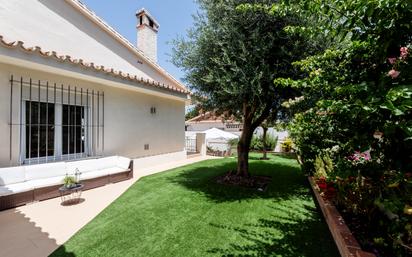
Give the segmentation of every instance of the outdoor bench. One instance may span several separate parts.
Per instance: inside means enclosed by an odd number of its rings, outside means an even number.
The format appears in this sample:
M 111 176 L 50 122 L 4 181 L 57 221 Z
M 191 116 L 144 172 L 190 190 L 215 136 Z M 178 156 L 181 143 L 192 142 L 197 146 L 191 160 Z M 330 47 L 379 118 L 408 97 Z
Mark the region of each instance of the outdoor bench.
M 58 188 L 62 186 L 65 175 L 73 176 L 76 171 L 80 172 L 80 180 L 86 190 L 129 179 L 133 177 L 133 160 L 119 156 L 112 156 L 101 158 L 91 159 L 76 161 L 70 161 L 12 167 L 4 168 L 0 168 L 0 210 L 8 209 L 26 204 L 31 202 L 44 200 L 60 196 Z

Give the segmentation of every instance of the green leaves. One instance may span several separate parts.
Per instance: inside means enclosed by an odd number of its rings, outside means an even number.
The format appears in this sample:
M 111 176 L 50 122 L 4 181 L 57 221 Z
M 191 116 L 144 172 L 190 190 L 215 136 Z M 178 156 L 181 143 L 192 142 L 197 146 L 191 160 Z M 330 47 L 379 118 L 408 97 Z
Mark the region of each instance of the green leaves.
M 314 52 L 311 41 L 304 40 L 304 36 L 297 33 L 288 33 L 288 28 L 304 28 L 306 22 L 301 20 L 302 15 L 297 7 L 285 1 L 274 1 L 268 0 L 252 1 L 244 0 L 214 1 L 200 0 L 201 13 L 197 16 L 195 25 L 190 31 L 187 39 L 178 39 L 174 43 L 173 63 L 184 69 L 186 73 L 185 82 L 190 84 L 191 89 L 203 95 L 207 95 L 207 104 L 213 108 L 230 110 L 234 112 L 243 112 L 245 104 L 249 106 L 256 116 L 261 114 L 268 106 L 272 109 L 277 110 L 282 102 L 292 96 L 298 87 L 297 83 L 288 86 L 286 81 L 275 81 L 279 78 L 292 79 L 297 77 L 298 72 L 292 63 Z
M 400 86 L 390 89 L 386 96 L 386 100 L 380 107 L 384 109 L 390 110 L 393 114 L 397 116 L 406 115 L 412 111 L 412 86 Z

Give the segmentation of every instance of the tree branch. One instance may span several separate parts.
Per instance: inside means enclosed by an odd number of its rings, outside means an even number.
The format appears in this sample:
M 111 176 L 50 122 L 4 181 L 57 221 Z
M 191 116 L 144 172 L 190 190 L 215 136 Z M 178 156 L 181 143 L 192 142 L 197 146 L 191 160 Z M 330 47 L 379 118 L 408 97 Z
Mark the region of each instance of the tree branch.
M 267 104 L 262 113 L 253 123 L 252 121 L 252 128 L 254 129 L 256 128 L 269 116 L 271 109 L 272 106 L 271 103 L 267 103 Z

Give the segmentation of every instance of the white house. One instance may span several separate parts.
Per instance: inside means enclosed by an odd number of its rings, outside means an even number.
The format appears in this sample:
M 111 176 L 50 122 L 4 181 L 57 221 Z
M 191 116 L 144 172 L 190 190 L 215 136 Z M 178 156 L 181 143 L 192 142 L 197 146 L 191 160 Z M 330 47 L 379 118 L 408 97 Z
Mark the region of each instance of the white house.
M 186 121 L 186 131 L 204 131 L 212 128 L 216 128 L 240 135 L 243 127 L 242 123 L 237 121 L 233 116 L 226 117 L 226 115 L 217 115 L 212 112 L 206 112 Z
M 75 0 L 0 0 L 0 167 L 18 166 L 63 160 L 73 160 L 99 156 L 120 155 L 135 159 L 141 159 L 142 163 L 175 160 L 186 158 L 185 147 L 185 104 L 188 98 L 188 89 L 157 64 L 157 35 L 160 25 L 144 8 L 136 13 L 137 23 L 129 26 L 136 26 L 138 44 L 132 44 L 80 2 Z

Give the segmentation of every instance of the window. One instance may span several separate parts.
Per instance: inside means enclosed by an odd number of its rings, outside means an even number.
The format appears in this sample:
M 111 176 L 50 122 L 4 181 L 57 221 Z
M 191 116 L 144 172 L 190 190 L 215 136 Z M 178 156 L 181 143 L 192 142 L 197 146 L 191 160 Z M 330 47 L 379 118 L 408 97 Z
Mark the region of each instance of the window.
M 75 86 L 66 86 L 62 84 L 23 78 L 15 79 L 11 75 L 10 84 L 11 88 L 10 92 L 9 141 L 9 155 L 10 161 L 15 161 L 21 164 L 43 163 L 56 161 L 77 159 L 92 156 L 104 155 L 104 120 L 105 116 L 104 111 L 105 101 L 104 92 L 91 89 L 86 89 Z
M 152 19 L 149 18 L 149 26 L 153 28 L 154 27 L 154 23 Z
M 54 136 L 55 126 L 55 108 L 54 104 L 40 102 L 26 101 L 26 159 L 44 157 L 49 156 L 53 156 L 55 151 L 54 150 L 55 134 Z
M 140 25 L 144 24 L 143 23 L 143 16 L 140 16 Z
M 69 154 L 73 154 L 84 153 L 85 132 L 84 127 L 85 127 L 84 112 L 84 107 L 82 106 L 63 105 L 62 114 L 62 149 L 64 155 Z
M 25 159 L 32 159 L 50 157 L 59 157 L 56 159 L 61 159 L 63 155 L 81 154 L 85 153 L 85 141 L 86 137 L 85 130 L 86 125 L 85 116 L 85 106 L 63 105 L 58 105 L 51 103 L 47 103 L 32 101 L 26 101 L 25 108 L 25 127 Z M 56 122 L 56 115 L 61 116 L 61 125 Z M 60 151 L 56 152 L 55 148 L 57 142 L 60 147 Z
M 87 156 L 87 151 L 88 147 L 86 139 L 87 123 L 85 118 L 87 109 L 86 106 L 39 102 L 37 101 L 25 101 L 24 107 L 25 127 L 23 139 L 24 149 L 24 162 L 31 163 L 46 162 L 52 160 L 72 159 Z

